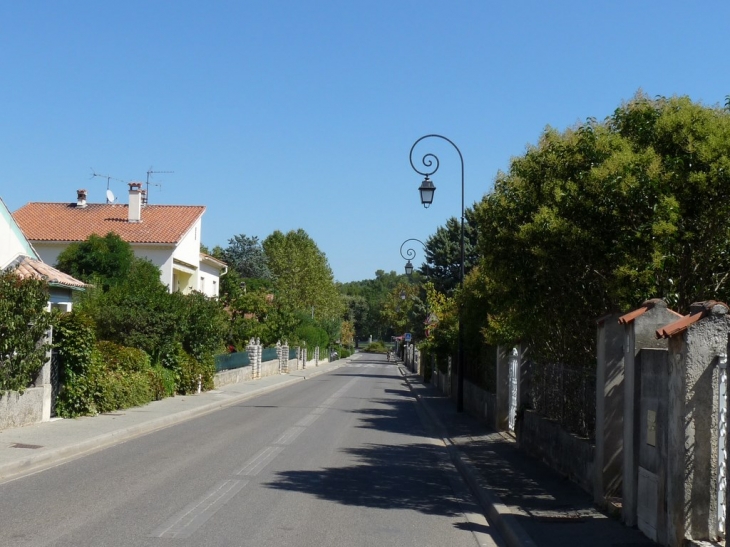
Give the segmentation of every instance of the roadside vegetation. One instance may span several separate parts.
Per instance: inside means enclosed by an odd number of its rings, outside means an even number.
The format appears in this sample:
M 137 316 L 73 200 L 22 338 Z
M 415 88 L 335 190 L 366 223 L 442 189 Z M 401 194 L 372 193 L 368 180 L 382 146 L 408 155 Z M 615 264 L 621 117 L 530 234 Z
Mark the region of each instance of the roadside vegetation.
M 466 377 L 487 390 L 494 390 L 491 345 L 526 343 L 532 360 L 588 369 L 595 364 L 595 319 L 608 313 L 633 309 L 649 298 L 663 297 L 673 309 L 685 314 L 694 300 L 730 300 L 730 171 L 730 106 L 707 106 L 683 97 L 648 97 L 640 93 L 600 121 L 591 117 L 563 131 L 548 127 L 522 155 L 512 158 L 507 172 L 497 172 L 493 188 L 465 211 L 465 280 L 459 287 L 459 218 L 450 218 L 425 241 L 424 262 L 412 276 L 377 269 L 374 279 L 336 284 L 325 254 L 303 230 L 273 233 L 263 240 L 242 233 L 231 238 L 227 247 L 203 250 L 229 264 L 229 272 L 221 278 L 219 300 L 210 300 L 199 294 L 168 294 L 152 264 L 138 259 L 115 235 L 95 236 L 59 256 L 59 268 L 95 286 L 79 299 L 71 316 L 59 318 L 57 329 L 68 374 L 60 401 L 66 416 L 97 412 L 209 386 L 214 372 L 213 357 L 229 345 L 241 352 L 252 337 L 270 347 L 280 340 L 335 351 L 345 357 L 357 341 L 375 341 L 363 349 L 383 353 L 393 337 L 409 332 L 423 353 L 444 371 L 448 358 L 456 354 L 460 318 L 464 334 Z M 20 282 L 9 272 L 0 277 L 0 389 L 23 389 L 40 367 L 46 348 L 36 343 L 53 319 L 45 310 L 43 284 Z

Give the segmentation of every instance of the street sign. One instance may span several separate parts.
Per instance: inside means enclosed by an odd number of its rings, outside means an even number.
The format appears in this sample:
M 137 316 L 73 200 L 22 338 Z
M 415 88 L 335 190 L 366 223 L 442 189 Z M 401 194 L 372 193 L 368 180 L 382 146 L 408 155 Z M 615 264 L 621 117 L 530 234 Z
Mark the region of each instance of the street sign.
M 409 342 L 411 341 L 411 333 L 405 333 L 404 341 Z

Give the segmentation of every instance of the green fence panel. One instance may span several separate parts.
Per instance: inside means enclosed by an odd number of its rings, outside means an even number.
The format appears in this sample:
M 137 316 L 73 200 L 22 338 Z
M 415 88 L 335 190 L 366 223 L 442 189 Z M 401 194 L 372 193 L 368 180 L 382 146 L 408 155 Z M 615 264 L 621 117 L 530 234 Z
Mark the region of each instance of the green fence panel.
M 266 348 L 262 350 L 262 359 L 261 357 L 262 362 L 269 361 L 278 360 L 277 351 L 276 346 L 271 348 Z
M 237 353 L 224 354 L 215 356 L 215 362 L 216 372 L 224 370 L 229 370 L 251 365 L 247 352 L 235 352 Z
M 290 348 L 289 351 L 289 359 L 296 359 L 297 357 L 297 348 Z

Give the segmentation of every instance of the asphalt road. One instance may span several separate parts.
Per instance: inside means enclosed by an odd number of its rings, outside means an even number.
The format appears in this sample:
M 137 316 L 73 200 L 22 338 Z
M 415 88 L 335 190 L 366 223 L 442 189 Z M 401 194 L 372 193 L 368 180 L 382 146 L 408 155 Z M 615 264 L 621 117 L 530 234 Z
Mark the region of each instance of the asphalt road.
M 447 456 L 444 446 L 430 435 L 424 417 L 395 365 L 386 362 L 384 357 L 362 355 L 347 366 L 184 423 L 133 440 L 59 466 L 0 485 L 0 546 L 65 546 L 74 547 L 131 546 L 254 546 L 258 547 L 397 546 L 469 546 L 502 544 L 477 508 Z

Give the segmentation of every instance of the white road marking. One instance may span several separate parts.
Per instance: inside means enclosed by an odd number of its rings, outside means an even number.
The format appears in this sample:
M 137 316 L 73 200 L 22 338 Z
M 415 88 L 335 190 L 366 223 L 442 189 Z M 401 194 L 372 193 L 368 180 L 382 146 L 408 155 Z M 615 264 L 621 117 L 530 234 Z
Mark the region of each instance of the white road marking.
M 250 459 L 235 475 L 241 475 L 252 476 L 256 475 L 282 451 L 283 447 L 279 446 L 275 447 L 273 446 L 269 446 L 260 451 L 257 455 Z
M 151 533 L 148 537 L 183 539 L 189 537 L 247 484 L 248 480 L 227 480 L 218 484 L 208 492 L 199 500 L 192 503 L 180 512 Z
M 287 445 L 294 441 L 305 429 L 304 427 L 291 427 L 282 434 L 273 444 L 278 445 Z

